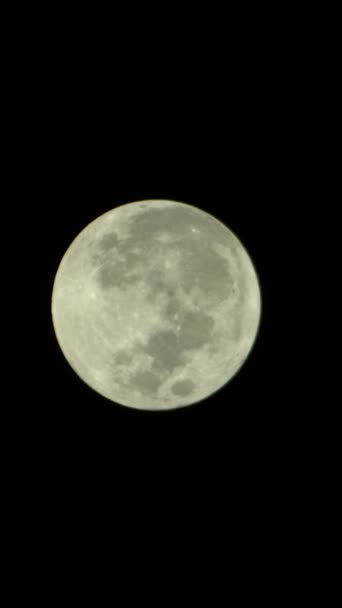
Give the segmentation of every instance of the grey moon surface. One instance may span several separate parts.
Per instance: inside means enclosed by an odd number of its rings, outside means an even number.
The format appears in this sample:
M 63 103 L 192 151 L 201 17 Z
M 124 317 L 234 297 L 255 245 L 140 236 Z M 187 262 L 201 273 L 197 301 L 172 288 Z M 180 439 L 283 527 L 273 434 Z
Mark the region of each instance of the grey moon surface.
M 252 349 L 258 330 L 261 312 L 261 296 L 257 273 L 246 249 L 230 229 L 210 214 L 192 205 L 168 200 L 147 200 L 124 204 L 101 215 L 84 228 L 67 249 L 58 267 L 52 291 L 52 319 L 57 340 L 66 360 L 79 377 L 96 392 L 115 403 L 142 410 L 167 410 L 191 405 L 208 397 L 224 386 L 238 372 Z

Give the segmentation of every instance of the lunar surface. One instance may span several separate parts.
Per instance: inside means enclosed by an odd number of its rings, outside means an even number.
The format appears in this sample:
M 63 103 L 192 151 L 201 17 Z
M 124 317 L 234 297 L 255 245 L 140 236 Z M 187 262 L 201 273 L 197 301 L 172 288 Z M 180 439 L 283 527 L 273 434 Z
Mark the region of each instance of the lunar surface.
M 150 200 L 125 204 L 103 214 L 85 227 L 68 248 L 57 270 L 52 293 L 52 318 L 57 340 L 66 359 L 78 376 L 97 393 L 118 404 L 142 410 L 166 410 L 191 405 L 211 395 L 221 388 L 235 375 L 249 355 L 257 334 L 261 309 L 261 299 L 257 274 L 247 251 L 230 229 L 208 213 L 194 206 L 174 201 Z

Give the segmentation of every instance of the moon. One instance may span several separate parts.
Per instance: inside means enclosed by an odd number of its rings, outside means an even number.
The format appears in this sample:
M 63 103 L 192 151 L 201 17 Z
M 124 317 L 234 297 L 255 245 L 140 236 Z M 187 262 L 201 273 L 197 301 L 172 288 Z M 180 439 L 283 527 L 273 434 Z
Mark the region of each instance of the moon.
M 247 251 L 235 234 L 223 223 L 200 208 L 181 202 L 166 200 L 146 200 L 124 204 L 101 215 L 84 228 L 67 249 L 58 267 L 53 286 L 51 308 L 53 325 L 58 344 L 66 360 L 82 381 L 102 396 L 120 405 L 143 410 L 168 410 L 192 405 L 212 395 L 233 378 L 248 357 L 257 336 L 261 312 L 261 296 L 257 273 Z

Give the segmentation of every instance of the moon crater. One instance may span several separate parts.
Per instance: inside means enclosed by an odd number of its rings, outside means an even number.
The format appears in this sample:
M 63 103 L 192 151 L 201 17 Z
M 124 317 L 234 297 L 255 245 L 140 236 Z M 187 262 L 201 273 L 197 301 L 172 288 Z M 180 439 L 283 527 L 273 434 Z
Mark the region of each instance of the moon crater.
M 184 362 L 184 350 L 177 336 L 173 331 L 167 330 L 162 330 L 150 336 L 150 337 L 144 351 L 147 355 L 151 356 L 153 360 L 153 367 L 159 371 L 165 372 L 163 371 L 171 372 L 178 366 L 182 365 Z
M 188 395 L 194 390 L 195 386 L 195 385 L 192 380 L 188 379 L 184 379 L 176 382 L 172 385 L 171 389 L 174 394 L 183 397 Z

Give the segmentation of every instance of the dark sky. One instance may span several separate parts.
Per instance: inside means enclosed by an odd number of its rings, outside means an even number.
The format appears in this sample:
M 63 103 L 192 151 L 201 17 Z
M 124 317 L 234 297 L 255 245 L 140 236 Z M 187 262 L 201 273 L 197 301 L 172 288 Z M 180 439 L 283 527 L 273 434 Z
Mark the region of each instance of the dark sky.
M 334 14 L 325 19 L 321 6 L 241 4 L 181 3 L 161 3 L 150 9 L 146 3 L 21 6 L 7 4 L 14 17 L 3 21 L 3 181 L 10 181 L 2 196 L 2 302 L 10 309 L 2 314 L 2 399 L 1 410 L 3 523 L 10 541 L 4 549 L 6 569 L 16 576 L 12 592 L 56 595 L 70 581 L 77 585 L 77 594 L 96 584 L 96 602 L 107 578 L 110 598 L 117 597 L 121 576 L 114 559 L 129 578 L 123 597 L 132 592 L 148 587 L 149 596 L 164 577 L 157 605 L 164 605 L 179 582 L 190 582 L 191 606 L 196 589 L 201 593 L 201 603 L 215 605 L 214 593 L 222 580 L 224 600 L 231 600 L 235 581 L 239 599 L 248 593 L 278 606 L 271 589 L 291 603 L 301 581 L 305 596 L 325 578 L 315 575 L 333 551 L 320 550 L 320 539 L 335 539 L 329 528 L 334 500 L 330 500 L 329 474 L 338 458 L 325 462 L 325 440 L 330 440 L 333 416 L 326 431 L 321 424 L 331 403 L 339 400 L 326 381 L 324 397 L 317 394 L 318 381 L 306 356 L 309 350 L 318 363 L 331 362 L 330 350 L 319 348 L 317 334 L 326 332 L 330 320 L 317 305 L 319 292 L 332 308 L 337 301 L 335 281 L 327 282 L 322 263 L 322 233 L 330 235 L 333 213 L 327 212 L 329 183 L 320 166 L 332 156 L 329 134 L 337 140 L 332 107 L 338 97 L 329 87 L 336 87 Z M 242 240 L 255 265 L 261 286 L 262 314 L 258 336 L 249 358 L 237 375 L 216 394 L 193 406 L 169 412 L 141 412 L 110 403 L 83 383 L 65 360 L 55 338 L 51 316 L 51 294 L 56 271 L 68 245 L 90 221 L 117 205 L 148 198 L 168 198 L 195 205 L 220 219 Z M 210 598 L 206 603 L 201 592 L 208 579 Z M 101 568 L 101 585 L 92 577 L 97 565 Z M 320 219 L 318 229 L 311 227 L 315 210 Z M 213 584 L 207 575 L 213 567 Z M 143 571 L 143 586 L 137 578 Z M 9 346 L 3 339 L 9 332 Z
M 305 507 L 305 486 L 322 469 L 319 452 L 314 461 L 315 445 L 321 449 L 321 433 L 311 431 L 330 395 L 315 407 L 306 387 L 316 387 L 316 378 L 309 368 L 309 382 L 303 382 L 308 346 L 318 361 L 329 356 L 317 348 L 316 331 L 326 331 L 326 319 L 313 305 L 317 291 L 325 293 L 321 259 L 321 230 L 310 229 L 315 197 L 307 195 L 309 183 L 314 191 L 320 175 L 311 160 L 316 154 L 315 90 L 320 51 L 312 58 L 313 45 L 304 43 L 303 31 L 319 39 L 319 28 L 310 28 L 311 8 L 300 23 L 297 15 L 274 17 L 269 7 L 241 5 L 241 20 L 203 3 L 203 22 L 199 23 L 200 3 L 185 21 L 181 10 L 173 23 L 167 6 L 156 27 L 154 11 L 150 18 L 151 33 L 142 25 L 136 8 L 129 4 L 128 30 L 120 38 L 121 22 L 115 18 L 93 22 L 94 7 L 79 9 L 53 7 L 51 19 L 29 6 L 32 23 L 17 9 L 11 39 L 3 53 L 12 84 L 4 88 L 11 109 L 2 114 L 11 136 L 5 146 L 4 172 L 11 182 L 2 204 L 14 214 L 12 223 L 3 221 L 2 301 L 10 307 L 10 315 L 3 314 L 2 332 L 9 330 L 11 350 L 3 346 L 2 435 L 4 439 L 4 471 L 12 488 L 3 492 L 16 521 L 3 520 L 16 558 L 31 566 L 35 552 L 40 555 L 39 567 L 33 566 L 38 587 L 48 569 L 57 579 L 49 588 L 55 597 L 69 557 L 71 579 L 78 563 L 72 548 L 80 549 L 91 568 L 103 551 L 89 551 L 91 533 L 106 544 L 105 553 L 121 562 L 131 578 L 126 590 L 137 586 L 131 571 L 132 559 L 148 568 L 147 584 L 153 588 L 158 568 L 171 575 L 157 604 L 162 604 L 182 573 L 187 579 L 191 559 L 183 548 L 187 544 L 204 569 L 204 576 L 196 570 L 193 588 L 200 588 L 211 562 L 219 561 L 227 596 L 234 573 L 225 556 L 241 571 L 239 594 L 248 587 L 256 598 L 258 584 L 267 589 L 280 571 L 285 576 L 277 591 L 286 590 L 296 556 L 298 579 L 305 561 L 300 545 L 311 548 L 316 539 L 316 519 L 309 529 L 311 506 L 319 502 L 319 489 Z M 226 386 L 199 404 L 168 412 L 141 412 L 109 402 L 82 382 L 65 360 L 55 338 L 51 315 L 51 294 L 57 268 L 69 244 L 89 222 L 118 205 L 149 198 L 168 198 L 197 206 L 225 223 L 248 249 L 258 274 L 262 299 L 262 314 L 257 340 L 244 366 Z M 326 216 L 326 197 L 317 197 L 320 217 Z M 115 592 L 119 577 L 112 571 L 108 578 Z M 315 240 L 315 249 L 306 246 L 308 232 Z M 87 588 L 88 579 L 83 571 L 79 588 Z M 312 282 L 308 277 L 309 267 L 316 275 Z M 176 554 L 170 567 L 165 557 Z M 279 566 L 278 556 L 289 563 Z M 308 88 L 311 74 L 314 90 Z
M 274 393 L 278 390 L 273 373 L 277 358 L 267 352 L 270 338 L 280 325 L 270 295 L 274 271 L 275 226 L 279 223 L 286 195 L 273 121 L 264 108 L 254 109 L 254 115 L 237 99 L 228 105 L 213 91 L 203 100 L 193 91 L 188 97 L 182 87 L 165 104 L 166 90 L 137 91 L 127 99 L 97 104 L 91 113 L 75 103 L 74 113 L 61 116 L 50 131 L 47 156 L 43 161 L 43 179 L 40 196 L 47 206 L 46 256 L 43 265 L 45 275 L 44 316 L 49 361 L 45 388 L 43 414 L 47 422 L 46 441 L 58 445 L 62 441 L 67 458 L 75 458 L 81 451 L 86 459 L 99 458 L 121 467 L 153 467 L 161 474 L 168 466 L 183 476 L 188 467 L 197 471 L 196 461 L 212 463 L 239 462 L 239 466 L 255 452 L 264 459 L 265 444 L 276 442 L 279 429 L 268 433 L 273 421 L 279 423 Z M 140 413 L 111 404 L 82 383 L 66 363 L 55 341 L 49 313 L 49 300 L 54 276 L 65 249 L 82 228 L 102 213 L 118 205 L 146 198 L 170 198 L 195 205 L 211 213 L 230 227 L 246 246 L 255 264 L 260 280 L 263 302 L 263 314 L 257 341 L 250 357 L 238 375 L 223 389 L 207 400 L 185 410 L 161 414 Z
M 295 132 L 295 110 L 285 80 L 289 75 L 283 53 L 271 54 L 260 44 L 258 53 L 237 47 L 223 55 L 224 39 L 220 53 L 187 54 L 187 62 L 174 55 L 174 44 L 156 61 L 156 49 L 150 51 L 155 63 L 136 55 L 129 60 L 113 54 L 113 62 L 76 61 L 75 55 L 39 54 L 40 67 L 25 71 L 28 92 L 23 113 L 17 115 L 21 125 L 23 168 L 20 178 L 28 199 L 22 217 L 35 225 L 35 237 L 29 241 L 38 285 L 29 303 L 32 309 L 30 372 L 22 424 L 27 450 L 49 486 L 61 479 L 72 490 L 74 483 L 101 480 L 106 488 L 117 487 L 120 494 L 136 489 L 142 502 L 144 493 L 162 494 L 154 509 L 161 510 L 168 489 L 174 488 L 175 507 L 180 510 L 183 496 L 192 491 L 206 501 L 211 492 L 224 493 L 231 483 L 235 490 L 247 484 L 251 493 L 272 487 L 289 457 L 289 428 L 293 445 L 296 415 L 294 401 L 288 397 L 287 380 L 292 371 L 283 344 L 289 328 L 283 303 L 289 293 L 290 273 L 282 243 L 284 233 L 289 244 L 301 194 L 295 186 L 300 169 L 300 142 Z M 85 385 L 66 363 L 54 337 L 50 311 L 52 284 L 60 261 L 68 245 L 88 223 L 114 206 L 147 198 L 169 198 L 200 207 L 228 225 L 247 248 L 257 269 L 262 293 L 262 316 L 258 337 L 249 359 L 231 382 L 213 396 L 189 408 L 166 413 L 143 413 L 110 403 Z M 26 292 L 33 291 L 31 278 Z

